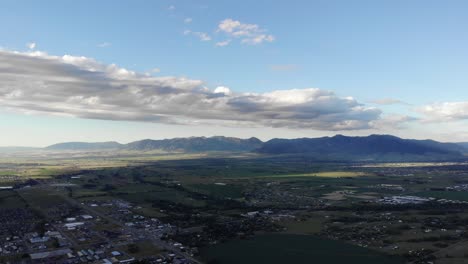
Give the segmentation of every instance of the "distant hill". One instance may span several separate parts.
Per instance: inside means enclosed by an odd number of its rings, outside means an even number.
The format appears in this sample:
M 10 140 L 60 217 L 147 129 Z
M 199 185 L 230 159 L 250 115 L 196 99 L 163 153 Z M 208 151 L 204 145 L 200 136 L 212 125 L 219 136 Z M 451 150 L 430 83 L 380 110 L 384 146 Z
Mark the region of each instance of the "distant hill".
M 148 139 L 130 143 L 124 146 L 125 149 L 134 150 L 157 150 L 170 151 L 193 152 L 223 151 L 232 151 L 236 152 L 241 151 L 251 151 L 259 148 L 262 146 L 263 142 L 256 138 L 243 139 L 231 137 L 215 136 L 217 137 L 201 137 L 179 138 L 159 140 L 154 140 Z
M 455 143 L 458 145 L 462 147 L 463 147 L 465 152 L 468 152 L 468 142 L 458 142 L 460 143 Z
M 256 151 L 260 153 L 271 154 L 305 154 L 313 156 L 335 159 L 353 160 L 358 159 L 385 160 L 432 160 L 461 158 L 464 151 L 463 147 L 454 143 L 442 143 L 430 140 L 410 140 L 388 135 L 372 135 L 365 137 L 351 137 L 338 135 L 333 137 L 309 138 L 287 139 L 273 139 L 263 144 L 263 146 Z
M 10 153 L 23 152 L 27 152 L 41 150 L 41 148 L 29 147 L 17 147 L 14 146 L 10 147 L 0 147 L 0 153 Z
M 58 150 L 56 151 L 69 150 L 81 151 L 92 150 L 118 149 L 122 147 L 121 143 L 110 141 L 112 142 L 98 142 L 94 143 L 82 142 L 68 142 L 55 144 L 47 147 L 44 149 L 51 150 Z
M 217 137 L 198 137 L 180 138 L 157 140 L 146 139 L 146 140 L 137 141 L 126 144 L 121 144 L 117 142 L 100 142 L 96 143 L 78 142 L 68 142 L 51 145 L 45 148 L 47 150 L 55 150 L 59 151 L 64 150 L 86 151 L 93 150 L 120 149 L 124 150 L 145 151 L 158 150 L 172 152 L 198 152 L 221 151 L 233 152 L 246 151 L 251 151 L 260 148 L 263 142 L 256 138 L 243 139 L 230 137 L 215 136 Z

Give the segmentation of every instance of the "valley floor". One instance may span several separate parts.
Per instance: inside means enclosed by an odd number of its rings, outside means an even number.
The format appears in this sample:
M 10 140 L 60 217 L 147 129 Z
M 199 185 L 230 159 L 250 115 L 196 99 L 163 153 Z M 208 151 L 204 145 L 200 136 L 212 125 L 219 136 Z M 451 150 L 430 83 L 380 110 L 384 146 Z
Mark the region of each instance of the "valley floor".
M 144 263 L 257 263 L 265 261 L 269 263 L 283 263 L 288 260 L 306 263 L 367 263 L 468 263 L 468 256 L 465 249 L 468 244 L 468 164 L 463 162 L 439 163 L 343 163 L 319 162 L 298 156 L 291 157 L 230 154 L 190 155 L 137 154 L 139 155 L 96 155 L 92 157 L 15 158 L 3 159 L 0 165 L 0 218 L 2 222 L 0 244 L 0 261 L 10 261 L 14 263 L 39 263 L 52 260 L 57 263 L 100 263 L 125 261 Z

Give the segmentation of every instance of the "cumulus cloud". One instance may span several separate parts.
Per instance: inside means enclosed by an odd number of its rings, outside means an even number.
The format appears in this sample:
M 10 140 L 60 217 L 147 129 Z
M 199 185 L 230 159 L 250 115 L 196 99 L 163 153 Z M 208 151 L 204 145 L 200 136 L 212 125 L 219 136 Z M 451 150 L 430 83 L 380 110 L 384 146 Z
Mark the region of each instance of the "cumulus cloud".
M 435 103 L 416 108 L 416 112 L 418 112 L 424 115 L 423 121 L 432 122 L 455 121 L 464 120 L 468 120 L 468 101 L 461 101 L 459 102 L 447 102 Z
M 216 94 L 220 94 L 231 95 L 232 93 L 230 89 L 230 88 L 222 86 L 218 86 L 213 92 Z
M 311 128 L 319 130 L 346 130 L 365 129 L 371 127 L 373 122 L 380 118 L 381 112 L 378 108 L 367 107 L 350 97 L 339 97 L 333 92 L 315 88 L 284 90 L 280 90 L 264 93 L 237 93 L 222 85 L 213 89 L 206 88 L 204 81 L 172 76 L 160 77 L 149 76 L 125 69 L 113 64 L 102 64 L 91 58 L 67 55 L 61 56 L 54 56 L 38 51 L 25 53 L 5 51 L 0 51 L 0 106 L 11 110 L 30 113 L 61 115 L 92 119 L 118 120 L 180 124 L 208 124 L 244 126 L 256 126 L 302 128 Z
M 199 32 L 188 30 L 186 30 L 182 33 L 185 35 L 191 35 L 196 37 L 201 41 L 209 41 L 211 40 L 211 36 L 204 32 Z
M 148 70 L 143 74 L 147 77 L 150 76 L 154 74 L 157 74 L 161 72 L 160 68 L 153 68 Z
M 222 21 L 218 25 L 218 32 L 222 32 L 228 35 L 228 36 L 241 39 L 241 43 L 246 44 L 256 45 L 260 44 L 264 42 L 273 42 L 276 38 L 272 35 L 265 32 L 267 31 L 256 24 L 249 24 L 243 23 L 239 21 L 228 18 Z
M 28 42 L 26 46 L 30 49 L 31 49 L 31 50 L 36 48 L 36 46 L 37 46 L 35 42 L 30 42 L 29 44 Z

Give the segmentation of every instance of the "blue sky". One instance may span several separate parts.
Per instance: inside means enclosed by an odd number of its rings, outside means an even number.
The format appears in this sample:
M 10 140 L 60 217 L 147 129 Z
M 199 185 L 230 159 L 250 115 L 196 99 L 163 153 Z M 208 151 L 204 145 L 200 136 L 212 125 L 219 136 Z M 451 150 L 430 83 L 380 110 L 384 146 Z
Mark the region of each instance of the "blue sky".
M 255 113 L 232 124 L 234 118 L 205 113 L 190 117 L 175 108 L 177 121 L 147 121 L 148 117 L 136 119 L 116 117 L 104 118 L 81 113 L 62 114 L 56 107 L 54 111 L 26 108 L 25 98 L 19 107 L 19 99 L 4 98 L 4 107 L 0 109 L 1 128 L 8 134 L 0 140 L 0 145 L 44 145 L 66 140 L 117 140 L 125 142 L 142 138 L 163 138 L 175 136 L 205 135 L 254 136 L 262 138 L 332 135 L 338 133 L 354 135 L 365 135 L 371 133 L 390 133 L 405 137 L 468 141 L 464 111 L 468 109 L 468 48 L 467 17 L 468 2 L 463 1 L 202 1 L 16 1 L 1 1 L 0 18 L 0 46 L 6 54 L 17 50 L 25 54 L 40 51 L 50 56 L 83 56 L 105 65 L 116 64 L 120 67 L 141 74 L 147 73 L 156 78 L 171 76 L 202 81 L 205 88 L 213 90 L 217 87 L 228 87 L 230 92 L 242 94 L 261 94 L 281 90 L 316 88 L 322 91 L 331 91 L 336 99 L 350 97 L 363 107 L 378 109 L 381 113 L 370 117 L 369 112 L 350 115 L 347 109 L 343 117 L 301 118 L 292 124 L 285 119 L 304 115 L 304 104 L 311 106 L 316 113 L 330 112 L 330 105 L 340 105 L 339 99 L 326 105 L 326 111 L 316 107 L 317 97 L 302 94 L 293 96 L 309 96 L 308 100 L 288 104 L 288 114 L 280 115 L 284 120 L 275 120 L 270 113 L 284 110 L 284 102 L 274 101 L 273 106 L 263 104 L 264 98 L 255 98 L 256 108 L 269 108 L 269 113 Z M 360 124 L 342 129 L 330 125 L 331 120 L 351 120 Z M 225 115 L 243 115 L 243 111 L 228 111 L 223 107 L 212 111 L 227 111 Z M 25 96 L 32 91 L 19 87 L 13 90 Z M 23 68 L 16 59 L 10 67 Z M 258 117 L 260 126 L 249 124 Z M 84 95 L 74 93 L 64 99 Z M 12 77 L 0 75 L 5 80 Z M 186 116 L 190 121 L 181 122 Z M 14 91 L 5 90 L 4 95 Z M 366 127 L 362 122 L 372 123 Z M 356 111 L 354 104 L 349 107 Z M 76 67 L 84 67 L 73 62 Z

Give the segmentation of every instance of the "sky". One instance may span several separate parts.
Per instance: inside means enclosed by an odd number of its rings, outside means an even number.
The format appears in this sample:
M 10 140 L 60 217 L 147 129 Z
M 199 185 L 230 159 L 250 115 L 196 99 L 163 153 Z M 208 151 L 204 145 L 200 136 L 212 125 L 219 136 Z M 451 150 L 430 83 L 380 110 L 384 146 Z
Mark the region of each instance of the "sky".
M 46 1 L 0 0 L 0 146 L 42 146 L 65 141 L 118 141 L 124 143 L 147 138 L 157 139 L 177 137 L 222 135 L 246 138 L 253 136 L 263 139 L 329 136 L 339 134 L 358 136 L 373 134 L 391 134 L 405 138 L 432 139 L 443 141 L 468 141 L 468 30 L 468 1 L 395 0 L 389 1 L 356 0 L 224 1 L 193 0 L 127 1 L 52 0 Z

